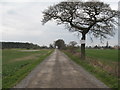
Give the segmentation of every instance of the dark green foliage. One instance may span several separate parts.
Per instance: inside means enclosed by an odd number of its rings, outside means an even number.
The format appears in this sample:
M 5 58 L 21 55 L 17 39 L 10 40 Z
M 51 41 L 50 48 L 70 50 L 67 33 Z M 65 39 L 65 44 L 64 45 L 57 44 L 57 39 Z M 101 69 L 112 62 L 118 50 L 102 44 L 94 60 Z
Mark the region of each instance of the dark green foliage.
M 36 44 L 30 43 L 26 43 L 16 42 L 0 42 L 1 43 L 2 43 L 2 49 L 6 49 L 7 47 L 7 49 L 14 48 L 19 48 L 32 49 L 39 49 L 41 47 Z
M 60 39 L 59 38 L 56 42 L 55 40 L 55 46 L 59 47 L 57 48 L 60 49 L 64 49 L 65 48 L 65 44 L 64 40 Z

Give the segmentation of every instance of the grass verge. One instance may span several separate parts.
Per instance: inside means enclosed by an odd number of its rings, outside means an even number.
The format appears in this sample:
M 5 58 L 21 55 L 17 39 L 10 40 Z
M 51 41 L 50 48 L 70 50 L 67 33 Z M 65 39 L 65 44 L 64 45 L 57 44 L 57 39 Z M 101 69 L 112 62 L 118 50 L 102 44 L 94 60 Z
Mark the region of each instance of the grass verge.
M 83 60 L 80 60 L 80 57 L 74 56 L 76 55 L 69 53 L 71 52 L 64 51 L 64 52 L 67 56 L 71 58 L 71 60 L 72 60 L 76 63 L 80 65 L 85 69 L 92 74 L 97 78 L 108 86 L 108 87 L 113 88 L 118 88 L 118 78 L 116 76 L 112 75 L 98 67 L 97 66 L 95 67 L 88 62 Z
M 2 83 L 2 88 L 11 88 L 19 82 L 27 75 L 39 64 L 48 56 L 52 53 L 53 50 L 43 50 L 36 52 L 25 52 L 22 53 L 24 55 L 21 55 L 21 53 L 22 52 L 16 51 L 13 52 L 13 50 L 9 51 L 11 50 L 7 50 L 7 51 L 4 52 L 3 50 L 3 58 L 4 56 L 3 61 L 3 70 L 2 74 L 3 76 L 2 80 L 3 78 Z M 26 55 L 24 54 L 28 55 L 31 55 L 32 54 L 33 56 L 33 53 L 36 54 L 36 53 L 40 53 L 40 56 L 34 60 L 30 60 L 14 61 L 14 60 L 15 56 L 16 58 L 18 57 L 22 57 Z M 8 52 L 11 52 L 11 55 L 8 54 Z M 10 63 L 9 61 L 11 60 L 11 61 L 13 60 L 13 62 Z M 15 54 L 12 55 L 12 53 L 15 53 Z M 8 64 L 7 62 L 8 60 Z M 13 56 L 13 59 L 12 58 Z

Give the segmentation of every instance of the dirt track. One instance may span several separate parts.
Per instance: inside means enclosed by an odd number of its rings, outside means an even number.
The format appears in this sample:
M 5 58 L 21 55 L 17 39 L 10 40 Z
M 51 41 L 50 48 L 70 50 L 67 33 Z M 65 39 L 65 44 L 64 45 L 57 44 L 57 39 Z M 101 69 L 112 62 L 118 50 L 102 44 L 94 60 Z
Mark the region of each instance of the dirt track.
M 107 88 L 107 86 L 103 84 L 103 83 L 98 80 L 93 76 L 87 72 L 81 67 L 76 64 L 72 61 L 65 55 L 63 53 L 56 49 L 50 56 L 35 68 L 30 74 L 17 85 L 13 88 Z

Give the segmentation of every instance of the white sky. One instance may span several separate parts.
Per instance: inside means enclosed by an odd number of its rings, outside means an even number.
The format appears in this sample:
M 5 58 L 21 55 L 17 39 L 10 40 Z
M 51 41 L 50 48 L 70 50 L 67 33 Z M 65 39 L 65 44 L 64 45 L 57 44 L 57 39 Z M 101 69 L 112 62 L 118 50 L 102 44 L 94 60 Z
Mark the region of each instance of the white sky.
M 42 17 L 42 11 L 44 11 L 47 7 L 63 0 L 1 0 L 0 3 L 0 33 L 2 34 L 2 38 L 0 38 L 0 41 L 10 41 L 25 42 L 29 42 L 41 45 L 48 45 L 54 41 L 58 39 L 64 39 L 65 42 L 68 43 L 73 40 L 78 42 L 79 44 L 79 39 L 76 35 L 75 33 L 69 32 L 69 31 L 65 29 L 63 25 L 57 26 L 55 22 L 54 21 L 50 21 L 43 26 L 41 23 Z M 108 42 L 109 40 L 110 45 L 117 45 L 118 43 L 118 33 L 116 33 L 115 37 L 104 41 L 105 43 L 103 44 L 101 44 L 99 40 L 98 39 L 94 39 L 94 42 L 91 42 L 88 36 L 86 43 L 89 47 L 90 44 L 91 46 L 94 45 L 98 44 L 100 45 L 106 45 L 107 40 Z M 113 9 L 117 10 L 118 8 L 118 1 L 120 0 L 100 0 L 108 3 L 109 3 L 112 8 Z

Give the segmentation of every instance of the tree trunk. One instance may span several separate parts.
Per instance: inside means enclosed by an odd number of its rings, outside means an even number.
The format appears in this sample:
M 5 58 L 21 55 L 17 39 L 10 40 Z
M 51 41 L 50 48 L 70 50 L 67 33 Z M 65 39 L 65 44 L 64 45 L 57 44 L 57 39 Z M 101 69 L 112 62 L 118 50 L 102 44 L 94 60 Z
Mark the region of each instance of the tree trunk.
M 81 59 L 84 60 L 85 60 L 85 43 L 81 43 Z M 82 34 L 82 36 L 81 40 L 85 40 L 86 36 L 85 35 L 87 34 Z

